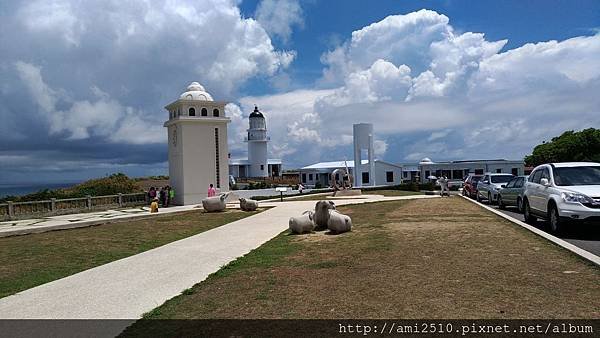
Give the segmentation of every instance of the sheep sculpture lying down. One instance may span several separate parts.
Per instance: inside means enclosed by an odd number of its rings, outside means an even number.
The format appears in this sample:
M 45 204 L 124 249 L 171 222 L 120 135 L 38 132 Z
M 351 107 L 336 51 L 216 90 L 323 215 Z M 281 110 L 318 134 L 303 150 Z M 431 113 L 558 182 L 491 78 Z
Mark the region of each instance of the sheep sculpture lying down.
M 314 216 L 315 230 L 316 231 L 324 230 L 328 228 L 329 212 L 331 210 L 335 210 L 335 204 L 331 201 L 320 200 L 316 203 Z
M 293 234 L 300 234 L 310 232 L 314 229 L 314 221 L 313 223 L 314 212 L 310 211 L 305 211 L 302 216 L 296 217 L 291 217 L 289 220 L 289 228 Z
M 337 234 L 349 231 L 351 230 L 352 226 L 351 218 L 347 215 L 342 214 L 335 210 L 335 204 L 331 201 L 323 201 L 316 202 L 315 208 L 315 212 L 309 211 L 304 212 L 302 216 L 298 217 L 291 217 L 289 221 L 289 228 L 292 233 L 299 234 L 310 232 L 314 230 L 317 231 L 329 229 L 333 234 Z
M 352 223 L 351 218 L 347 215 L 342 214 L 335 210 L 329 210 L 329 217 L 327 223 L 327 227 L 332 233 L 337 234 L 345 232 L 350 231 L 352 227 Z
M 255 211 L 258 207 L 258 201 L 250 199 L 242 198 L 240 198 L 239 201 L 241 210 L 246 211 Z
M 202 200 L 202 204 L 203 208 L 206 212 L 212 212 L 221 211 L 225 210 L 226 206 L 226 205 L 225 201 L 229 194 L 230 193 L 223 193 L 218 196 L 209 197 Z

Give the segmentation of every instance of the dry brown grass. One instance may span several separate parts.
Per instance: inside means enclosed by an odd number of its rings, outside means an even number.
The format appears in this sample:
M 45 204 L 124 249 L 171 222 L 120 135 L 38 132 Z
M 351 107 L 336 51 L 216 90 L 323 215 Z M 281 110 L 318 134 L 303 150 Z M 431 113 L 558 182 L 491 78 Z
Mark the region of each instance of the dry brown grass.
M 147 318 L 435 318 L 600 318 L 600 270 L 570 253 L 483 209 L 458 197 L 439 199 L 423 199 L 339 207 L 340 211 L 351 215 L 355 226 L 352 232 L 336 236 L 319 233 L 292 236 L 283 234 L 213 275 L 203 282 L 150 313 Z
M 420 195 L 423 193 L 411 191 L 393 190 L 370 190 L 368 191 L 363 191 L 362 194 L 365 195 L 373 195 L 394 196 L 403 196 Z M 321 195 L 308 195 L 304 197 L 292 198 L 284 198 L 284 200 L 293 200 L 300 201 L 332 199 L 343 199 L 345 196 L 340 196 L 334 197 L 332 193 Z
M 257 212 L 242 212 L 238 210 L 229 210 L 219 213 L 205 213 L 198 210 L 173 214 L 157 215 L 149 218 L 118 221 L 110 224 L 20 236 L 0 238 L 0 298 L 8 295 L 100 265 L 145 251 L 216 227 L 251 215 Z

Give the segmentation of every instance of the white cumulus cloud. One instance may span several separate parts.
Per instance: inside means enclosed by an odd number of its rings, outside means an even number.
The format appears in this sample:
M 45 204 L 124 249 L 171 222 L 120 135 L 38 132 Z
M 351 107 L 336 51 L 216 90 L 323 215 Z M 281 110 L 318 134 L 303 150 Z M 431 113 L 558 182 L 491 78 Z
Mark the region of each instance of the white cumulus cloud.
M 299 0 L 262 0 L 259 4 L 256 11 L 256 19 L 269 33 L 280 38 L 285 42 L 289 41 L 294 26 L 302 27 L 304 23 L 302 6 L 301 8 Z

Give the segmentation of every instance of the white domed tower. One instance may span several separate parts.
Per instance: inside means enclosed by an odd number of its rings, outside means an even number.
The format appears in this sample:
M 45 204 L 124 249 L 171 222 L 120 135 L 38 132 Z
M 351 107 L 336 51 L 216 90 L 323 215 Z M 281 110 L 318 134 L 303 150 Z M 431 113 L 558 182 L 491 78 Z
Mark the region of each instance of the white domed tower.
M 249 115 L 249 126 L 247 139 L 248 145 L 248 160 L 250 165 L 249 176 L 252 177 L 265 177 L 269 176 L 267 161 L 267 146 L 268 138 L 265 118 L 255 105 L 254 111 Z
M 181 94 L 179 99 L 164 107 L 169 113 L 169 120 L 163 124 L 168 130 L 168 151 L 170 186 L 175 189 L 175 203 L 180 205 L 200 203 L 202 199 L 206 197 L 209 184 L 213 184 L 216 189 L 221 192 L 229 190 L 228 181 L 229 172 L 228 163 L 227 125 L 231 120 L 225 116 L 225 108 L 226 102 L 214 101 L 211 95 L 197 82 L 192 82 L 185 92 Z

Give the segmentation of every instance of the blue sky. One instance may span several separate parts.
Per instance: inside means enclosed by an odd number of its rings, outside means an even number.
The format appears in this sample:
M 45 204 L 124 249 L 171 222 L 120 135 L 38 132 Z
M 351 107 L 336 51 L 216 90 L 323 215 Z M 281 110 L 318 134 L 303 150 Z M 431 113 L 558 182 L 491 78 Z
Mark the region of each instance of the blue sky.
M 213 0 L 111 1 L 37 0 L 0 3 L 0 119 L 0 183 L 80 180 L 120 171 L 133 176 L 166 174 L 166 132 L 161 123 L 168 117 L 163 105 L 175 100 L 191 81 L 200 81 L 215 98 L 230 101 L 226 112 L 232 119 L 229 129 L 231 157 L 245 157 L 245 146 L 242 141 L 248 114 L 256 103 L 267 116 L 271 137 L 270 156 L 282 158 L 289 169 L 318 161 L 351 157 L 351 123 L 368 122 L 375 124 L 377 156 L 391 162 L 414 162 L 425 156 L 437 160 L 480 158 L 522 158 L 537 144 L 570 129 L 600 126 L 600 34 L 600 1 L 383 1 Z
M 521 46 L 526 43 L 553 40 L 562 40 L 576 36 L 593 34 L 594 29 L 600 29 L 600 6 L 597 1 L 548 1 L 542 0 L 524 1 L 514 0 L 498 1 L 494 0 L 468 1 L 449 0 L 445 1 L 410 1 L 388 0 L 372 1 L 367 4 L 363 1 L 329 0 L 331 1 L 303 1 L 302 6 L 305 13 L 303 28 L 294 30 L 292 39 L 285 45 L 279 38 L 273 41 L 276 46 L 292 48 L 298 51 L 297 57 L 290 68 L 294 75 L 294 85 L 298 87 L 315 85 L 315 81 L 320 77 L 323 66 L 319 59 L 323 52 L 349 36 L 353 31 L 391 15 L 407 13 L 425 8 L 434 10 L 449 17 L 454 28 L 459 31 L 483 32 L 489 40 L 509 39 L 504 49 L 510 49 Z M 247 17 L 253 17 L 260 0 L 241 1 L 240 7 L 242 14 Z M 265 85 L 269 83 L 264 81 L 260 87 L 250 83 L 242 89 L 249 95 L 260 95 L 266 90 Z

